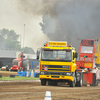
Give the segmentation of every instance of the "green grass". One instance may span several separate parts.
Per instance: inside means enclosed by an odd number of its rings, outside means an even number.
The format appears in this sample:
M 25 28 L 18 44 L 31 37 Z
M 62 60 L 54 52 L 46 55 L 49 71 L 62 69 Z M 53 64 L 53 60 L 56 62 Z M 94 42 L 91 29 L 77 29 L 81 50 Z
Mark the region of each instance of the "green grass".
M 29 77 L 25 77 L 15 76 L 14 78 L 8 77 L 4 77 L 0 78 L 0 82 L 2 80 L 16 80 L 14 81 L 19 80 L 38 80 L 40 78 Z

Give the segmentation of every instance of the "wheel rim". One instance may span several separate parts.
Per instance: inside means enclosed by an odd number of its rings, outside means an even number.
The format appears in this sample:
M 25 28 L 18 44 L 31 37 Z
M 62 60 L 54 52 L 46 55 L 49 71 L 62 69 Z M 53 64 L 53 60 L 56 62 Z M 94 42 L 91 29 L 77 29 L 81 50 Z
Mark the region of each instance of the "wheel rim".
M 72 87 L 75 87 L 75 79 L 72 84 Z
M 80 86 L 82 86 L 82 78 L 80 81 Z

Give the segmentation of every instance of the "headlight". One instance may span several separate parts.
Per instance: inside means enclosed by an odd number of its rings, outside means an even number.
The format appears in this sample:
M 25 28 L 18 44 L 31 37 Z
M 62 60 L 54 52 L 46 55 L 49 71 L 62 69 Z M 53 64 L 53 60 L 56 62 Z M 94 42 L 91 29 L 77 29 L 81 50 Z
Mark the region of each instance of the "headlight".
M 66 73 L 67 76 L 72 76 L 72 73 Z
M 40 72 L 41 75 L 44 75 L 44 72 Z

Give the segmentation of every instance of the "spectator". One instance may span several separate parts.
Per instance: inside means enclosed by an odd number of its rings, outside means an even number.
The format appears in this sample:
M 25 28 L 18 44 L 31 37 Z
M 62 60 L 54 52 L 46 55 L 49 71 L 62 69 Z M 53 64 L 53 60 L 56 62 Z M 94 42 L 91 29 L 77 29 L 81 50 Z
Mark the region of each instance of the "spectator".
M 92 49 L 91 51 L 89 47 L 84 53 L 92 53 Z

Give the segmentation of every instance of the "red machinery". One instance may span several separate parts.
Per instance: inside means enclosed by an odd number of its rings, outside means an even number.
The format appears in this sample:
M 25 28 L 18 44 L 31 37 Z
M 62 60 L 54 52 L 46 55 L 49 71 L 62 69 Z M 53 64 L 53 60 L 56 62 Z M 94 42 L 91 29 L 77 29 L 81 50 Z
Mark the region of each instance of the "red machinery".
M 87 83 L 93 86 L 99 85 L 98 84 L 98 79 L 100 79 L 100 70 L 97 70 L 95 64 L 95 57 L 96 59 L 95 52 L 95 40 L 91 39 L 81 39 L 81 41 L 79 49 L 79 60 L 76 61 L 77 69 L 77 71 L 79 71 L 83 73 L 83 84 L 87 84 Z
M 22 54 L 24 53 L 20 53 L 18 57 L 20 57 L 13 60 L 13 66 L 11 67 L 11 71 L 22 71 L 23 70 L 22 63 L 23 59 L 27 59 L 23 57 L 26 57 Z

